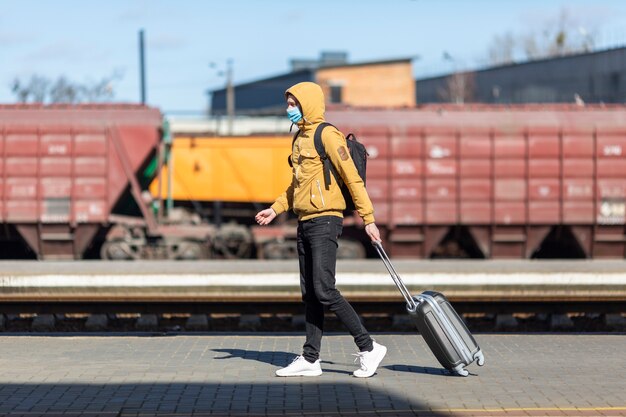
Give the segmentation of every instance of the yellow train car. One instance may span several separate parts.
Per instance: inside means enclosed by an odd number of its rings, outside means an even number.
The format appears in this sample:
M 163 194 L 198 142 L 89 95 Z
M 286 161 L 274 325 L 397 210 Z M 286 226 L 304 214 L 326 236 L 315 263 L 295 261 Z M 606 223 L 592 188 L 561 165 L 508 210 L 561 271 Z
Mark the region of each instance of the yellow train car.
M 253 222 L 254 214 L 274 201 L 290 184 L 292 173 L 287 161 L 291 151 L 292 136 L 270 134 L 250 136 L 194 136 L 180 134 L 174 138 L 167 162 L 162 168 L 160 178 L 156 175 L 149 188 L 154 200 L 172 198 L 176 207 L 183 208 L 183 212 L 200 214 L 204 220 L 214 226 L 209 243 L 212 258 L 236 259 L 253 257 L 279 259 L 296 257 L 294 240 L 296 235 L 295 224 L 288 215 L 283 215 L 270 227 L 259 227 Z M 341 242 L 338 257 L 343 258 L 361 258 L 365 256 L 365 251 L 360 243 L 352 243 L 348 237 Z M 168 180 L 168 169 L 172 170 Z M 168 191 L 168 183 L 172 185 Z
M 157 175 L 149 187 L 153 198 L 167 198 L 168 193 L 173 200 L 186 201 L 212 201 L 254 203 L 270 203 L 286 189 L 291 179 L 291 171 L 286 160 L 290 154 L 291 136 L 268 135 L 266 136 L 242 136 L 220 137 L 198 136 L 178 136 L 174 138 L 168 164 L 162 168 L 160 183 Z M 171 190 L 168 190 L 168 169 L 172 169 Z

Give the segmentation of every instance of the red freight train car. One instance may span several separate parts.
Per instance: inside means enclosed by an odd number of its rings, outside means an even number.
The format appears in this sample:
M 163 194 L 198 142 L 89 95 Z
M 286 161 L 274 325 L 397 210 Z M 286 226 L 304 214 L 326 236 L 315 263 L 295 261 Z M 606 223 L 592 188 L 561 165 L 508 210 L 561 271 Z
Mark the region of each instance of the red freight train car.
M 429 257 L 455 255 L 492 258 L 567 257 L 607 257 L 624 258 L 626 245 L 626 106 L 527 105 L 523 106 L 446 105 L 423 107 L 417 110 L 337 110 L 328 112 L 326 117 L 345 132 L 354 132 L 369 150 L 367 187 L 375 206 L 377 222 L 385 229 L 385 238 L 394 257 Z
M 354 131 L 370 152 L 367 183 L 385 243 L 393 257 L 425 258 L 442 256 L 491 258 L 568 257 L 626 257 L 626 106 L 589 106 L 545 105 L 519 106 L 449 105 L 397 110 L 364 110 L 340 109 L 328 111 L 327 118 L 345 132 Z M 249 228 L 249 223 L 216 227 L 193 216 L 154 213 L 144 191 L 160 170 L 157 166 L 145 178 L 141 175 L 158 154 L 161 139 L 161 114 L 156 110 L 140 106 L 105 105 L 97 106 L 0 106 L 0 203 L 0 242 L 20 237 L 39 259 L 82 258 L 87 250 L 100 249 L 99 255 L 107 259 L 135 259 L 146 258 L 197 259 L 212 256 L 239 257 L 238 244 L 254 242 L 259 257 L 293 256 L 293 228 L 288 221 L 271 228 Z M 344 233 L 347 257 L 361 256 L 368 246 L 363 233 L 347 218 Z M 199 164 L 173 168 L 197 171 Z M 253 169 L 248 164 L 232 162 L 243 169 Z
M 76 106 L 0 105 L 0 220 L 3 224 L 0 237 L 5 242 L 13 242 L 20 236 L 39 259 L 71 259 L 83 257 L 86 250 L 99 240 L 106 241 L 102 249 L 107 258 L 128 258 L 151 257 L 151 253 L 165 252 L 165 257 L 187 256 L 183 252 L 201 252 L 207 240 L 208 228 L 160 225 L 143 199 L 139 173 L 156 157 L 161 138 L 160 130 L 163 118 L 158 110 L 136 105 L 90 105 Z M 5 249 L 14 245 L 4 245 Z

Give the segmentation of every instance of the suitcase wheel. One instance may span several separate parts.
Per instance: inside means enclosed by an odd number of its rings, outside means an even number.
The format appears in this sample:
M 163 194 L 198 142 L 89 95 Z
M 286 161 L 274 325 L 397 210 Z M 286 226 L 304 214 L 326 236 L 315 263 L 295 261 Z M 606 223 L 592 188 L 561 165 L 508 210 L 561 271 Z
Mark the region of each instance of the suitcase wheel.
M 469 375 L 469 372 L 465 369 L 463 364 L 461 364 L 456 367 L 452 369 L 453 372 L 461 376 L 463 376 L 465 377 Z
M 484 356 L 482 352 L 480 351 L 478 351 L 475 355 L 474 359 L 477 360 L 477 364 L 480 366 L 483 366 L 485 362 Z

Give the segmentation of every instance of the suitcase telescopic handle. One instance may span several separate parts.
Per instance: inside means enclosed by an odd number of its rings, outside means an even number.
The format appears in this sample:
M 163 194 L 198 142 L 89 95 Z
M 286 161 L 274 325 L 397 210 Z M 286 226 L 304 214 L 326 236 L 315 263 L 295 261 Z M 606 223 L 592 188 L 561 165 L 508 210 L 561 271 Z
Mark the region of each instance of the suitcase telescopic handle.
M 381 243 L 374 240 L 372 243 L 390 274 L 394 282 L 407 302 L 407 307 L 410 311 L 414 311 L 417 309 L 417 305 L 411 294 L 403 282 L 393 266 Z

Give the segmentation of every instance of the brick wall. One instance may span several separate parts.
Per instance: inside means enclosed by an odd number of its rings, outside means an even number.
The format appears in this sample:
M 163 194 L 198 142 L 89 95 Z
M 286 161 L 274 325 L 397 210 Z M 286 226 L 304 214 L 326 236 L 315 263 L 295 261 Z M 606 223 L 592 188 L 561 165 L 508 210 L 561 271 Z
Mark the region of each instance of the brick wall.
M 341 86 L 341 103 L 356 106 L 395 107 L 415 107 L 415 84 L 412 73 L 411 61 L 400 62 L 369 64 L 328 68 L 321 68 L 317 70 L 316 81 L 323 87 L 327 102 L 331 101 L 331 86 Z

